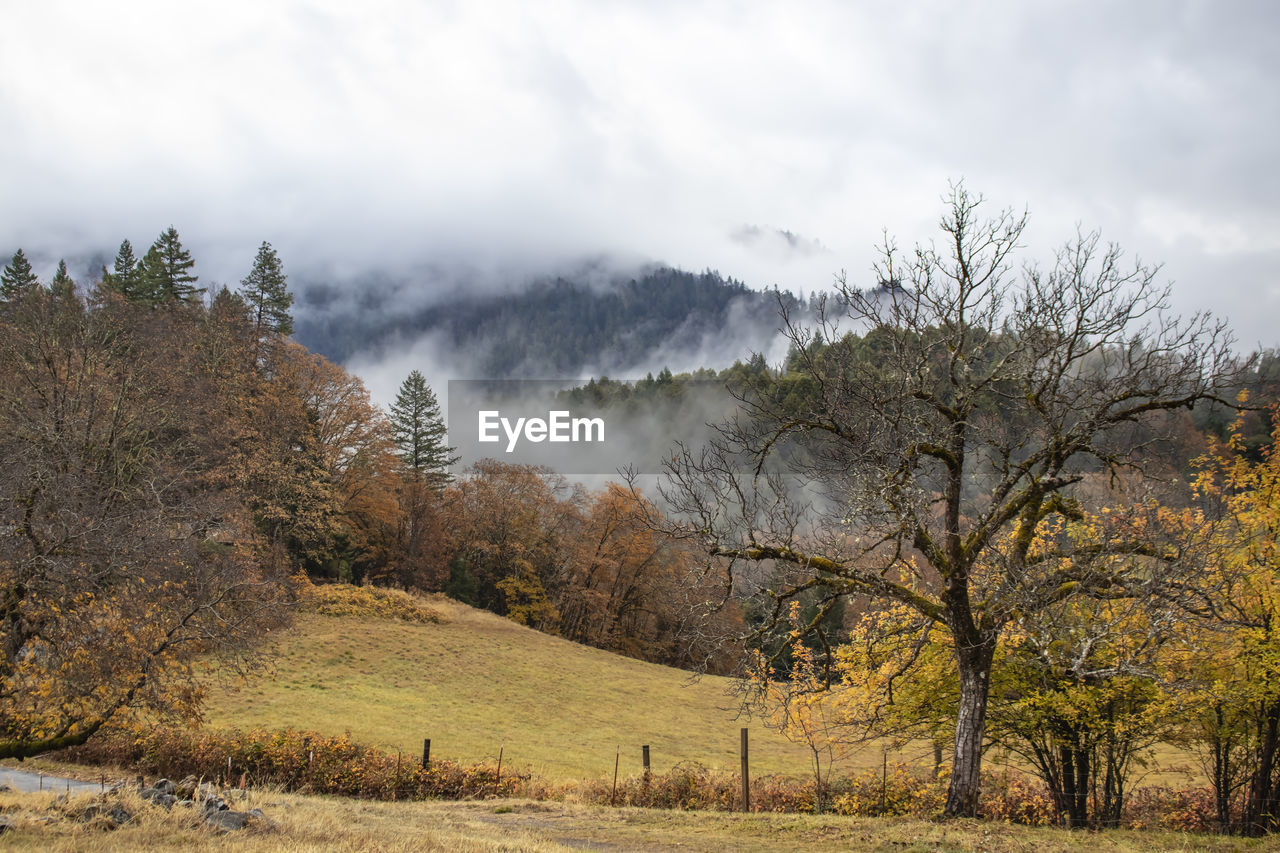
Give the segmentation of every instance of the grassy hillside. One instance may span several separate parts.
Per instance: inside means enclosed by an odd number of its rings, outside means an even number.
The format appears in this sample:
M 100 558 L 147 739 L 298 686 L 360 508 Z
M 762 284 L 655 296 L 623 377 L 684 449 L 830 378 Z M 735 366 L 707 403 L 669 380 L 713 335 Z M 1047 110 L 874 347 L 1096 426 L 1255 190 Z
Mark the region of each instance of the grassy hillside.
M 640 773 L 642 744 L 650 744 L 654 772 L 663 772 L 679 761 L 695 761 L 714 768 L 736 769 L 740 726 L 751 728 L 752 774 L 808 774 L 809 751 L 768 730 L 757 720 L 740 719 L 729 679 L 708 676 L 694 681 L 685 672 L 625 658 L 538 633 L 491 614 L 441 598 L 430 603 L 445 618 L 441 624 L 412 624 L 388 619 L 307 614 L 269 644 L 277 660 L 273 672 L 263 672 L 236 690 L 216 689 L 210 697 L 209 722 L 221 726 L 289 726 L 336 734 L 349 730 L 356 740 L 420 757 L 423 738 L 432 738 L 432 755 L 469 761 L 495 759 L 505 743 L 504 764 L 532 771 L 551 780 L 611 776 L 616 752 L 621 747 L 621 775 Z M 878 747 L 850 760 L 849 767 L 880 762 Z

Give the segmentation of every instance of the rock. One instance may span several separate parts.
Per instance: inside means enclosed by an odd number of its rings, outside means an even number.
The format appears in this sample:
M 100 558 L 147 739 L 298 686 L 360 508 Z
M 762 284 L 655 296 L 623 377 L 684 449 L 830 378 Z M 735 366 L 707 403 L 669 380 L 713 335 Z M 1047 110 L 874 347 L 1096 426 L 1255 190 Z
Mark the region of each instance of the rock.
M 206 812 L 205 822 L 213 827 L 227 831 L 244 830 L 253 818 L 250 814 L 243 812 L 224 810 Z
M 10 785 L 4 783 L 0 783 L 0 793 L 11 793 L 14 791 Z
M 193 775 L 189 775 L 177 783 L 175 794 L 182 799 L 194 799 L 199 786 L 199 780 Z
M 217 795 L 210 795 L 204 799 L 204 808 L 206 812 L 213 811 L 224 811 L 230 808 L 228 803 L 221 797 Z
M 158 780 L 153 787 L 158 791 L 164 794 L 176 795 L 177 785 L 167 778 L 163 778 Z
M 92 804 L 86 807 L 79 815 L 79 821 L 87 823 L 101 818 L 101 825 L 108 829 L 116 829 L 132 820 L 132 814 L 118 803 L 109 808 L 103 804 Z
M 171 808 L 177 802 L 177 798 L 172 794 L 161 791 L 156 788 L 147 788 L 139 792 L 139 796 L 167 809 Z

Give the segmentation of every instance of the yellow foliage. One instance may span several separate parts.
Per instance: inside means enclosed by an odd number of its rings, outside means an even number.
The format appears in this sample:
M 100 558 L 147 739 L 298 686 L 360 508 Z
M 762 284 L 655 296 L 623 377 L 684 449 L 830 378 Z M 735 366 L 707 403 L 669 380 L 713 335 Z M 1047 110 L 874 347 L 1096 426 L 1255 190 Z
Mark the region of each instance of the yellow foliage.
M 308 585 L 304 589 L 301 597 L 306 610 L 324 615 L 337 616 L 351 616 L 398 620 L 413 623 L 440 623 L 445 620 L 437 611 L 427 606 L 421 598 L 402 591 L 376 587 L 359 587 L 348 584 Z

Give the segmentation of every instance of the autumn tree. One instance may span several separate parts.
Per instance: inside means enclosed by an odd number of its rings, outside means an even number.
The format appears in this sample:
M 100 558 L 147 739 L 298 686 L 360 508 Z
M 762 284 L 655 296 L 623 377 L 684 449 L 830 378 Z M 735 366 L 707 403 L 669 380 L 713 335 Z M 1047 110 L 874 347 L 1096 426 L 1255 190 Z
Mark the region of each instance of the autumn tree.
M 1196 484 L 1211 512 L 1220 513 L 1224 523 L 1215 530 L 1214 555 L 1205 579 L 1218 587 L 1212 619 L 1188 627 L 1187 651 L 1174 674 L 1183 693 L 1186 711 L 1184 723 L 1191 739 L 1203 752 L 1207 774 L 1214 789 L 1219 825 L 1255 836 L 1280 828 L 1280 597 L 1280 451 L 1280 426 L 1273 431 L 1269 447 L 1253 448 L 1247 428 L 1249 418 L 1242 415 L 1201 461 Z
M 362 381 L 341 367 L 295 343 L 287 342 L 278 349 L 272 369 L 274 384 L 290 398 L 299 401 L 308 426 L 305 435 L 307 468 L 318 468 L 319 478 L 309 474 L 312 482 L 325 484 L 339 508 L 340 533 L 325 567 L 316 566 L 322 573 L 357 583 L 372 572 L 380 571 L 391 557 L 388 549 L 397 521 L 398 507 L 396 501 L 397 473 L 393 445 L 385 416 L 371 401 Z
M 287 288 L 287 281 L 281 261 L 270 243 L 264 241 L 257 252 L 252 269 L 241 282 L 241 294 L 251 310 L 255 332 L 259 337 L 268 332 L 287 337 L 293 333 L 293 320 L 290 310 L 294 298 Z
M 1077 486 L 1088 471 L 1119 471 L 1143 464 L 1127 435 L 1157 413 L 1191 406 L 1227 384 L 1234 367 L 1227 330 L 1208 317 L 1172 318 L 1154 268 L 1124 264 L 1121 250 L 1083 232 L 1063 246 L 1049 270 L 1025 263 L 1020 276 L 1011 271 L 1027 218 L 1006 210 L 984 219 L 982 199 L 954 185 L 941 220 L 943 247 L 924 245 L 905 255 L 887 238 L 876 272 L 881 286 L 861 291 L 843 279 L 812 325 L 782 317 L 796 354 L 792 376 L 773 377 L 743 392 L 742 410 L 706 448 L 683 448 L 669 464 L 665 497 L 685 521 L 670 532 L 701 543 L 731 584 L 757 585 L 762 560 L 791 567 L 790 578 L 765 591 L 780 621 L 792 597 L 818 589 L 826 602 L 863 596 L 874 605 L 902 604 L 947 630 L 958 683 L 953 760 L 945 813 L 952 817 L 976 812 L 992 667 L 1003 629 L 1020 615 L 1073 599 L 1174 594 L 1188 566 L 1177 541 L 1166 542 L 1155 525 L 1119 525 L 1087 543 L 1064 538 L 1041 550 L 1032 549 L 1045 530 L 1091 508 Z M 803 381 L 809 389 L 800 397 L 786 394 L 790 381 Z
M 20 247 L 15 252 L 10 261 L 0 273 L 0 298 L 10 300 L 23 293 L 31 290 L 39 286 L 39 281 L 23 251 Z
M 561 546 L 566 552 L 562 580 L 554 586 L 554 602 L 559 614 L 559 632 L 568 639 L 632 657 L 676 667 L 727 674 L 738 662 L 739 647 L 722 645 L 717 640 L 741 624 L 741 612 L 730 606 L 716 616 L 721 623 L 711 627 L 687 616 L 695 603 L 717 595 L 717 591 L 689 580 L 697 556 L 687 544 L 663 536 L 648 523 L 659 511 L 651 502 L 618 484 L 609 484 L 603 489 L 585 496 L 577 524 L 569 530 Z
M 579 527 L 584 492 L 547 468 L 504 464 L 488 458 L 470 466 L 445 501 L 451 510 L 450 537 L 457 545 L 451 564 L 450 591 L 465 591 L 467 602 L 541 630 L 556 634 L 560 617 L 555 598 L 570 554 L 565 546 Z
M 793 742 L 802 743 L 809 749 L 813 764 L 814 784 L 814 812 L 823 813 L 825 805 L 824 795 L 831 768 L 836 759 L 844 756 L 854 738 L 850 738 L 848 721 L 842 717 L 842 708 L 828 691 L 828 669 L 816 660 L 813 651 L 804 641 L 806 632 L 799 601 L 791 600 L 788 614 L 789 631 L 787 636 L 790 661 L 786 673 L 779 673 L 763 653 L 756 650 L 748 667 L 748 677 L 755 704 L 763 711 L 765 723 Z
M 0 756 L 20 758 L 82 742 L 124 710 L 146 704 L 165 713 L 193 714 L 199 693 L 190 668 L 196 655 L 242 650 L 263 629 L 279 622 L 289 583 L 254 560 L 254 532 L 239 496 L 222 475 L 228 438 L 212 414 L 218 407 L 192 357 L 193 315 L 140 310 L 122 300 L 91 312 L 76 298 L 64 299 L 39 288 L 9 303 L 0 315 L 0 372 L 11 380 L 0 384 L 0 525 L 8 533 L 0 539 Z

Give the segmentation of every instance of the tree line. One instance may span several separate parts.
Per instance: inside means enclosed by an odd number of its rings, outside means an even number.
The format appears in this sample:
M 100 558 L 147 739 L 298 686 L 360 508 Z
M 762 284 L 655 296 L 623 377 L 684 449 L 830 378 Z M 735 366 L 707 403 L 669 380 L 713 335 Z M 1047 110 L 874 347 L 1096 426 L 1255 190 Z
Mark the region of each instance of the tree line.
M 115 715 L 143 705 L 174 714 L 196 714 L 201 691 L 191 667 L 199 655 L 248 656 L 263 631 L 286 622 L 300 579 L 380 584 L 452 595 L 542 630 L 645 659 L 677 665 L 729 667 L 727 654 L 692 630 L 685 604 L 700 591 L 683 585 L 693 552 L 654 533 L 628 493 L 574 489 L 547 470 L 478 462 L 454 480 L 437 399 L 416 370 L 408 376 L 388 413 L 376 406 L 358 377 L 290 339 L 292 295 L 278 254 L 264 242 L 237 289 L 200 290 L 193 260 L 170 227 L 139 261 L 125 240 L 111 269 L 83 288 L 71 279 L 63 262 L 50 283 L 41 282 L 19 249 L 0 275 L 0 447 L 0 701 L 0 756 L 21 757 L 82 742 Z
M 1280 668 L 1274 662 L 1276 500 L 1275 355 L 1236 356 L 1228 329 L 1209 315 L 1175 316 L 1155 273 L 1088 232 L 1065 243 L 1048 269 L 1014 263 L 1027 216 L 1004 210 L 986 218 L 983 199 L 954 186 L 940 222 L 944 243 L 904 253 L 887 240 L 874 289 L 848 286 L 808 307 L 779 293 L 776 306 L 792 348 L 781 366 L 757 357 L 718 373 L 660 374 L 631 385 L 602 379 L 565 393 L 573 405 L 673 407 L 703 381 L 730 387 L 736 403 L 707 446 L 673 448 L 660 494 L 648 499 L 630 482 L 591 493 L 543 469 L 478 460 L 456 477 L 435 397 L 418 371 L 407 376 L 389 413 L 373 404 L 358 377 L 286 337 L 292 324 L 282 268 L 265 242 L 238 293 L 139 284 L 131 249 L 82 296 L 64 268 L 46 288 L 18 252 L 3 273 L 1 371 L 19 379 L 3 390 L 4 524 L 1 691 L 6 755 L 23 755 L 82 737 L 117 710 L 148 698 L 163 708 L 195 707 L 190 654 L 242 650 L 255 628 L 281 617 L 295 575 L 443 592 L 536 628 L 652 661 L 727 671 L 750 649 L 749 685 L 807 740 L 923 736 L 950 754 L 947 815 L 975 813 L 985 753 L 993 742 L 1020 753 L 1043 777 L 1066 824 L 1114 826 L 1142 756 L 1158 739 L 1182 743 L 1203 755 L 1224 829 L 1273 830 L 1280 810 Z

